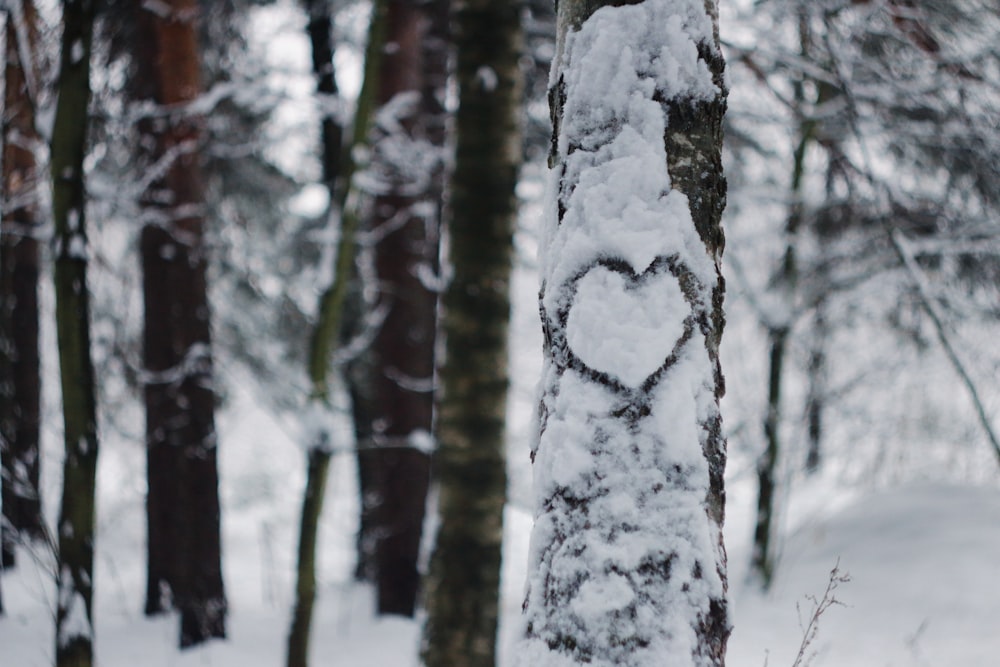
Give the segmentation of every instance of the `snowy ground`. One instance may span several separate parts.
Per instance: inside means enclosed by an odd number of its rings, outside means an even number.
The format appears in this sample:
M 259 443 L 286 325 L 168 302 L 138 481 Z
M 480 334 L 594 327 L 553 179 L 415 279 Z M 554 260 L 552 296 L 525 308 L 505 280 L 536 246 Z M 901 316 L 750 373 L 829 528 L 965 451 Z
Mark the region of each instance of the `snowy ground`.
M 816 666 L 995 666 L 1000 647 L 997 623 L 1000 602 L 1000 489 L 924 483 L 856 497 L 800 498 L 814 507 L 787 536 L 774 588 L 767 596 L 745 581 L 753 489 L 746 476 L 731 481 L 728 533 L 734 630 L 729 653 L 730 667 L 791 666 L 801 640 L 800 618 L 811 608 L 807 594 L 821 595 L 835 563 L 852 578 L 835 592 L 844 605 L 833 607 L 822 617 L 818 637 L 812 646 Z M 302 475 L 300 456 L 282 424 L 251 408 L 249 393 L 233 399 L 220 424 L 228 447 L 222 459 L 226 577 L 232 607 L 229 640 L 181 654 L 175 650 L 176 622 L 171 618 L 149 621 L 142 616 L 143 551 L 141 449 L 118 442 L 107 442 L 101 469 L 101 510 L 97 581 L 98 663 L 104 667 L 177 667 L 212 666 L 271 667 L 282 664 L 291 598 L 295 515 Z M 370 592 L 349 584 L 354 482 L 351 460 L 342 455 L 331 478 L 331 496 L 323 526 L 322 587 L 315 625 L 314 664 L 359 667 L 414 666 L 419 633 L 416 623 L 395 619 L 373 619 Z M 3 576 L 3 593 L 8 615 L 0 621 L 0 667 L 41 667 L 51 664 L 53 585 L 45 573 L 52 560 L 41 553 L 35 561 L 22 550 L 20 568 Z M 510 645 L 520 607 L 530 518 L 525 510 L 512 506 L 507 513 L 502 640 Z

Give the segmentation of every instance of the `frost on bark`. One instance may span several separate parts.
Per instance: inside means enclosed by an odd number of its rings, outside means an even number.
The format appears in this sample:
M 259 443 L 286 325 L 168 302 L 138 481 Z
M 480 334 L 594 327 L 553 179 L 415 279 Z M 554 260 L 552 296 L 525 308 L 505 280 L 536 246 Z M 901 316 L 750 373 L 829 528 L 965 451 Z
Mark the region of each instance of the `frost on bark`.
M 716 4 L 711 1 L 559 2 L 559 39 L 550 90 L 554 128 L 550 199 L 543 236 L 540 305 L 545 337 L 538 440 L 533 450 L 536 503 L 519 665 L 542 667 L 583 664 L 608 666 L 723 665 L 728 634 L 726 557 L 723 542 L 725 447 L 718 404 L 724 389 L 717 353 L 723 327 L 720 217 L 726 201 L 721 164 L 721 123 L 725 108 L 724 65 L 718 45 Z
M 385 313 L 365 362 L 368 399 L 363 414 L 370 422 L 358 431 L 369 435 L 358 443 L 364 510 L 361 559 L 368 561 L 377 590 L 378 611 L 382 614 L 414 615 L 420 576 L 417 567 L 430 473 L 439 240 L 442 190 L 448 43 L 448 0 L 421 3 L 393 0 L 387 6 L 386 43 L 394 46 L 382 56 L 374 123 L 371 131 L 372 159 L 360 185 L 372 197 L 368 228 L 373 247 L 378 310 Z
M 439 492 L 440 526 L 426 586 L 427 619 L 422 657 L 427 667 L 488 667 L 494 665 L 498 608 L 502 521 L 506 487 L 504 428 L 507 385 L 507 330 L 513 231 L 517 212 L 515 189 L 521 156 L 520 109 L 522 85 L 519 61 L 522 51 L 520 4 L 501 0 L 465 0 L 456 3 L 454 18 L 459 104 L 455 119 L 455 161 L 450 183 L 450 215 L 447 225 L 451 279 L 443 297 L 443 331 L 445 346 L 437 429 L 438 442 L 433 465 Z
M 52 133 L 50 165 L 53 191 L 54 245 L 53 249 L 57 334 L 63 407 L 65 456 L 63 470 L 63 492 L 57 528 L 58 540 L 55 651 L 57 667 L 89 667 L 93 661 L 93 563 L 95 532 L 95 485 L 98 451 L 94 373 L 90 350 L 89 297 L 87 288 L 86 205 L 84 174 L 88 105 L 90 98 L 89 74 L 95 5 L 89 0 L 68 0 L 63 3 L 63 23 L 57 103 Z
M 34 60 L 37 36 L 35 7 L 31 1 L 8 3 L 6 23 L 6 47 L 2 139 L 3 150 L 2 219 L 0 223 L 0 450 L 3 517 L 0 521 L 0 566 L 5 568 L 14 566 L 14 545 L 24 538 L 42 538 L 44 534 L 39 484 L 40 376 L 38 334 L 38 296 L 40 215 L 38 201 L 39 174 L 34 153 L 39 139 L 35 127 L 35 109 L 38 81 Z
M 145 310 L 144 327 L 144 390 L 147 415 L 148 517 L 148 566 L 146 614 L 154 614 L 173 608 L 180 610 L 180 645 L 185 648 L 225 634 L 226 601 L 222 578 L 216 435 L 214 420 L 215 399 L 206 277 L 207 250 L 204 244 L 204 181 L 199 160 L 204 136 L 203 122 L 187 108 L 202 93 L 196 27 L 198 8 L 196 0 L 173 0 L 136 7 L 135 96 L 148 113 L 140 122 L 140 145 L 145 161 L 144 179 L 149 183 L 142 200 L 141 248 Z

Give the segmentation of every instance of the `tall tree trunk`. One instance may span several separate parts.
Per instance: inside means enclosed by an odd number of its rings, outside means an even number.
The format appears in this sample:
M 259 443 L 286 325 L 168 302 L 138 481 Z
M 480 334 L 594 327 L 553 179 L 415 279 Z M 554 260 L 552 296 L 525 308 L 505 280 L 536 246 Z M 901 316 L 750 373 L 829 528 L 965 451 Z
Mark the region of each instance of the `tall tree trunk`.
M 42 538 L 44 534 L 39 482 L 40 381 L 38 306 L 39 250 L 38 238 L 41 223 L 37 197 L 39 178 L 34 152 L 39 138 L 35 129 L 35 108 L 38 78 L 34 62 L 37 36 L 36 13 L 33 2 L 25 0 L 9 5 L 6 23 L 6 56 L 3 122 L 3 196 L 0 226 L 0 450 L 3 517 L 0 530 L 0 566 L 5 568 L 14 566 L 14 546 L 22 537 Z
M 765 590 L 771 585 L 775 564 L 775 551 L 774 538 L 776 514 L 777 471 L 781 452 L 782 388 L 785 371 L 785 359 L 796 306 L 799 275 L 797 254 L 804 213 L 803 188 L 806 152 L 813 140 L 816 127 L 815 120 L 805 116 L 804 80 L 793 81 L 796 122 L 792 169 L 789 191 L 789 205 L 783 237 L 785 247 L 781 262 L 774 276 L 773 287 L 781 307 L 773 322 L 766 322 L 769 344 L 768 403 L 763 425 L 766 443 L 764 450 L 757 463 L 758 493 L 757 512 L 750 568 Z M 800 43 L 800 55 L 805 59 L 809 54 L 808 15 L 801 9 L 798 24 Z
M 448 1 L 442 0 L 418 4 L 402 0 L 390 0 L 387 11 L 386 42 L 396 45 L 383 56 L 377 98 L 376 124 L 372 129 L 372 161 L 365 179 L 374 196 L 368 230 L 374 241 L 374 258 L 379 308 L 386 312 L 365 367 L 371 375 L 366 384 L 371 392 L 366 410 L 371 423 L 360 429 L 370 434 L 367 441 L 358 440 L 364 513 L 362 545 L 371 545 L 379 613 L 413 616 L 420 577 L 417 567 L 430 473 L 430 446 L 432 428 L 437 292 L 433 282 L 438 272 L 438 261 L 445 130 L 444 96 L 447 77 Z
M 564 0 L 558 5 L 558 41 L 550 94 L 554 124 L 552 197 L 543 235 L 541 309 L 545 339 L 538 440 L 534 449 L 536 504 L 525 613 L 525 639 L 516 664 L 535 667 L 576 664 L 599 666 L 723 666 L 728 633 L 726 557 L 723 542 L 725 445 L 718 402 L 725 388 L 717 354 L 723 329 L 721 259 L 723 235 L 720 225 L 726 190 L 721 161 L 722 120 L 726 105 L 715 1 L 646 0 L 639 2 Z
M 186 107 L 202 93 L 196 28 L 197 4 L 194 0 L 171 0 L 155 8 L 145 5 L 137 11 L 136 65 L 139 84 L 138 99 L 156 104 L 154 112 L 140 123 L 141 145 L 156 177 L 144 194 L 141 245 L 145 307 L 144 378 L 147 417 L 149 565 L 146 606 L 147 615 L 165 611 L 173 605 L 180 611 L 180 646 L 185 647 L 225 636 L 226 601 L 221 568 L 220 510 L 218 493 L 217 438 L 214 422 L 215 401 L 206 277 L 207 253 L 204 243 L 204 185 L 199 163 L 204 134 L 201 120 Z
M 835 127 L 825 127 L 819 123 L 816 132 L 817 144 L 825 150 L 827 159 L 825 191 L 826 205 L 812 226 L 811 232 L 819 253 L 813 271 L 814 306 L 808 366 L 808 382 L 806 409 L 808 444 L 804 471 L 810 475 L 819 471 L 823 459 L 824 416 L 828 405 L 829 379 L 828 349 L 831 342 L 831 326 L 829 311 L 830 284 L 833 258 L 833 251 L 838 235 L 843 234 L 850 221 L 844 219 L 844 208 L 838 204 L 837 185 L 840 180 L 845 182 L 844 157 L 840 145 L 842 138 Z M 843 93 L 830 84 L 819 82 L 818 104 L 828 104 Z
M 371 124 L 375 88 L 384 46 L 386 0 L 374 0 L 369 31 L 363 82 L 356 109 L 351 139 L 340 151 L 339 165 L 334 164 L 336 134 L 333 127 L 323 130 L 324 183 L 331 192 L 329 216 L 331 224 L 339 221 L 339 235 L 331 280 L 320 295 L 316 323 L 311 335 L 307 366 L 311 391 L 305 413 L 311 422 L 307 426 L 308 469 L 301 512 L 296 577 L 296 595 L 288 641 L 287 667 L 305 667 L 308 663 L 312 615 L 316 592 L 315 551 L 329 464 L 335 443 L 330 428 L 330 359 L 342 328 L 345 303 L 355 260 L 355 240 L 358 218 L 352 183 L 356 168 L 355 155 L 360 153 Z M 329 25 L 326 19 L 316 17 L 325 11 L 318 2 L 308 0 L 305 5 L 310 14 L 310 32 L 312 37 L 314 68 L 318 76 L 318 89 L 321 94 L 331 95 L 333 79 L 332 61 L 328 67 L 324 60 L 332 55 L 332 48 L 328 49 Z
M 519 62 L 522 53 L 521 6 L 502 0 L 457 0 L 454 19 L 459 107 L 455 119 L 455 161 L 450 183 L 450 212 L 447 225 L 451 279 L 443 298 L 443 332 L 446 348 L 442 371 L 434 472 L 439 491 L 440 524 L 426 588 L 427 619 L 422 656 L 427 667 L 487 667 L 495 664 L 502 526 L 506 489 L 504 430 L 507 389 L 507 329 L 510 311 L 509 286 L 517 205 L 515 190 L 522 153 L 520 115 L 523 85 Z
M 55 647 L 56 667 L 89 667 L 93 661 L 93 558 L 95 538 L 95 485 L 98 451 L 94 373 L 90 351 L 89 302 L 86 274 L 87 267 L 84 162 L 90 93 L 89 74 L 95 4 L 90 0 L 64 0 L 63 5 L 63 29 L 57 102 L 53 127 L 50 164 L 53 187 L 54 261 L 57 333 L 63 406 L 65 452 L 62 501 L 58 523 L 58 566 Z

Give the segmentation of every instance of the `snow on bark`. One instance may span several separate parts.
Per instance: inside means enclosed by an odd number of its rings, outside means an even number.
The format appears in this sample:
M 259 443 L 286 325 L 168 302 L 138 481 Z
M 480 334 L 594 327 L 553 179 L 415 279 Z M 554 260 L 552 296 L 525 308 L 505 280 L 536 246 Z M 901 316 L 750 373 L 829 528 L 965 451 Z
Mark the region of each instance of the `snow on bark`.
M 84 597 L 78 589 L 68 566 L 64 565 L 62 569 L 59 581 L 59 608 L 63 615 L 62 620 L 57 630 L 57 646 L 64 648 L 77 641 L 93 642 L 93 631 L 89 607 Z M 85 572 L 81 572 L 81 576 L 89 580 Z
M 686 144 L 677 127 L 668 128 L 677 106 L 722 105 L 721 70 L 713 20 L 703 1 L 649 0 L 637 4 L 599 9 L 574 32 L 567 32 L 552 73 L 557 168 L 553 170 L 541 261 L 542 283 L 540 306 L 547 347 L 539 410 L 539 439 L 533 450 L 536 503 L 524 621 L 526 639 L 518 649 L 519 664 L 541 667 L 568 665 L 722 665 L 727 631 L 725 553 L 721 541 L 721 475 L 724 457 L 718 408 L 721 382 L 716 353 L 721 326 L 718 248 L 706 249 L 702 195 L 691 187 L 690 166 L 703 160 L 696 139 Z M 721 174 L 695 177 L 702 189 L 721 182 Z

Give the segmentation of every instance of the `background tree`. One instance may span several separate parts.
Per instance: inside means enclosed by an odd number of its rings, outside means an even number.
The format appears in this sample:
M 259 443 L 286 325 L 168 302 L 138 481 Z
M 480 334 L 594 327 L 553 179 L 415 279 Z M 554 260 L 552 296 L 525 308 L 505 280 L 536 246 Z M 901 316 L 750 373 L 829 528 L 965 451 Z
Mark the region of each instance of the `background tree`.
M 421 656 L 428 667 L 491 666 L 495 661 L 502 527 L 506 488 L 504 433 L 507 387 L 507 329 L 510 311 L 509 282 L 512 259 L 512 239 L 517 210 L 515 191 L 522 154 L 520 124 L 523 83 L 518 61 L 522 55 L 521 7 L 503 0 L 460 0 L 455 3 L 454 36 L 459 105 L 455 117 L 455 160 L 450 182 L 447 224 L 449 282 L 443 297 L 444 360 L 442 368 L 434 472 L 438 487 L 440 523 L 426 586 L 427 619 Z
M 792 159 L 785 225 L 783 232 L 784 249 L 771 282 L 775 306 L 765 321 L 768 338 L 768 352 L 767 406 L 764 421 L 765 449 L 757 465 L 758 487 L 758 506 L 752 567 L 759 575 L 765 588 L 770 585 L 773 573 L 774 559 L 772 536 L 778 459 L 781 449 L 782 384 L 785 376 L 784 365 L 789 346 L 789 338 L 798 298 L 800 237 L 804 234 L 804 185 L 806 151 L 814 139 L 816 120 L 806 115 L 805 82 L 804 77 L 792 79 L 791 113 L 794 120 Z M 810 57 L 811 38 L 808 14 L 800 10 L 798 24 L 799 54 L 804 61 Z M 817 90 L 826 90 L 822 85 Z M 818 106 L 823 100 L 816 100 Z
M 356 107 L 350 140 L 342 147 L 335 145 L 342 135 L 323 118 L 322 143 L 323 183 L 330 194 L 327 214 L 329 233 L 337 232 L 337 240 L 329 261 L 332 267 L 318 299 L 316 318 L 311 331 L 307 363 L 309 390 L 303 421 L 308 464 L 301 511 L 296 570 L 296 591 L 288 642 L 287 667 L 305 667 L 308 663 L 310 631 L 316 592 L 316 543 L 330 461 L 335 446 L 332 422 L 331 358 L 343 326 L 349 284 L 354 275 L 356 234 L 358 225 L 357 193 L 353 189 L 354 176 L 359 167 L 355 157 L 362 154 L 372 121 L 376 86 L 385 40 L 387 0 L 377 0 L 373 5 L 365 54 L 363 80 Z M 329 104 L 336 88 L 332 65 L 326 61 L 333 53 L 329 40 L 328 5 L 317 2 L 306 5 L 310 18 L 308 26 L 313 50 L 313 67 L 321 100 Z M 340 155 L 339 163 L 333 160 L 334 155 Z
M 208 254 L 203 241 L 205 196 L 200 157 L 204 137 L 202 121 L 191 106 L 201 93 L 201 62 L 196 35 L 197 3 L 193 0 L 176 0 L 155 8 L 144 6 L 136 11 L 136 98 L 147 105 L 141 124 L 139 145 L 146 157 L 148 188 L 143 196 L 141 245 L 145 309 L 144 362 L 144 390 L 147 415 L 148 497 L 148 572 L 146 614 L 160 613 L 174 607 L 180 610 L 180 645 L 185 648 L 225 634 L 226 601 L 221 569 L 221 547 L 216 434 L 214 422 L 215 398 L 206 275 Z
M 986 247 L 995 233 L 997 181 L 974 166 L 997 147 L 986 136 L 990 122 L 977 100 L 989 98 L 998 90 L 995 69 L 996 47 L 983 28 L 994 24 L 997 15 L 976 2 L 921 4 L 892 0 L 878 3 L 771 3 L 754 11 L 747 22 L 760 21 L 776 36 L 765 47 L 733 48 L 738 60 L 769 95 L 777 116 L 746 113 L 733 121 L 733 155 L 750 152 L 773 166 L 739 171 L 761 175 L 754 189 L 774 201 L 775 182 L 765 182 L 774 173 L 790 174 L 791 185 L 777 200 L 785 207 L 781 251 L 768 250 L 777 267 L 770 276 L 747 276 L 741 260 L 732 263 L 768 336 L 767 404 L 763 407 L 757 522 L 752 567 L 766 587 L 775 567 L 782 461 L 803 453 L 809 471 L 817 470 L 827 411 L 846 408 L 845 395 L 863 396 L 865 382 L 883 383 L 899 356 L 883 354 L 860 376 L 833 375 L 832 346 L 865 337 L 864 348 L 872 348 L 871 321 L 884 318 L 905 349 L 924 348 L 920 307 L 904 316 L 901 309 L 922 301 L 891 238 L 897 233 L 922 240 L 924 265 L 934 273 L 939 297 L 949 302 L 952 323 L 985 322 L 996 316 L 973 304 L 987 293 L 996 255 Z M 789 137 L 790 149 L 775 153 L 773 145 L 744 146 L 740 139 L 758 131 L 762 118 L 770 118 L 779 134 Z M 801 426 L 791 415 L 787 388 L 804 379 L 807 386 Z M 977 238 L 982 251 L 973 256 L 957 249 L 971 236 Z M 882 281 L 878 293 L 892 296 L 880 302 L 869 288 L 875 279 Z M 733 258 L 762 250 L 742 243 Z M 885 444 L 874 442 L 871 451 L 885 459 Z M 854 407 L 849 422 L 867 424 Z M 757 227 L 756 238 L 775 238 Z M 957 30 L 965 36 L 959 42 L 948 38 Z M 757 219 L 765 204 L 753 202 Z M 870 415 L 871 423 L 884 422 L 885 416 Z M 806 452 L 796 449 L 796 440 L 806 443 Z M 786 166 L 770 162 L 780 154 Z M 738 211 L 733 220 L 747 226 Z M 981 418 L 988 440 L 991 429 Z M 975 157 L 967 148 L 978 144 Z
M 368 403 L 355 417 L 370 420 L 357 431 L 369 436 L 358 441 L 362 503 L 366 516 L 362 521 L 362 561 L 371 558 L 380 614 L 414 615 L 420 574 L 417 568 L 430 474 L 430 448 L 433 419 L 434 368 L 440 221 L 442 203 L 448 51 L 448 1 L 437 0 L 424 3 L 389 1 L 386 14 L 386 42 L 396 46 L 382 55 L 376 100 L 378 107 L 371 133 L 372 158 L 361 185 L 372 200 L 367 217 L 367 235 L 373 245 L 376 304 L 381 320 L 364 363 L 366 390 L 353 398 Z
M 41 383 L 40 379 L 38 307 L 39 238 L 42 221 L 38 199 L 39 176 L 35 154 L 40 139 L 35 128 L 35 108 L 38 103 L 41 85 L 36 59 L 38 34 L 36 10 L 32 1 L 8 3 L 5 26 L 6 44 L 3 119 L 3 197 L 0 227 L 0 451 L 3 516 L 0 524 L 0 567 L 9 568 L 15 564 L 14 547 L 20 537 L 41 538 L 45 535 L 41 509 L 39 432 Z
M 84 163 L 90 94 L 90 65 L 95 5 L 89 0 L 64 0 L 63 5 L 63 29 L 56 108 L 51 141 L 50 165 L 53 191 L 54 245 L 54 269 L 57 331 L 63 408 L 65 455 L 63 470 L 63 492 L 58 522 L 57 583 L 55 626 L 56 667 L 89 667 L 93 661 L 94 622 L 93 613 L 95 521 L 95 494 L 98 448 L 95 381 L 91 357 L 89 296 L 87 286 L 86 197 L 84 178 Z
M 723 665 L 728 634 L 726 561 L 721 532 L 724 513 L 723 475 L 726 455 L 718 403 L 724 387 L 717 353 L 723 328 L 720 219 L 727 191 L 721 164 L 722 122 L 726 101 L 716 2 L 647 0 L 635 3 L 560 2 L 558 8 L 557 50 L 550 94 L 554 131 L 550 163 L 555 173 L 543 240 L 540 302 L 545 340 L 538 441 L 534 451 L 536 501 L 525 615 L 525 638 L 517 658 L 522 665 Z

